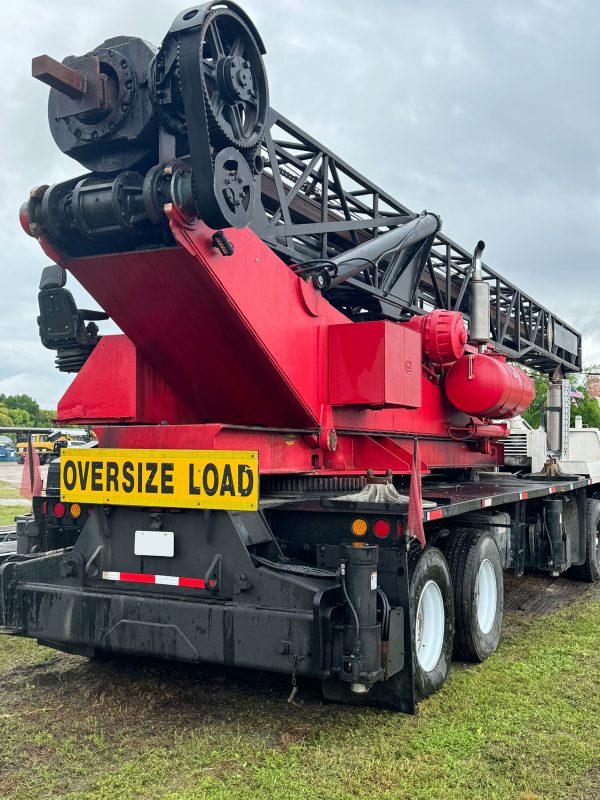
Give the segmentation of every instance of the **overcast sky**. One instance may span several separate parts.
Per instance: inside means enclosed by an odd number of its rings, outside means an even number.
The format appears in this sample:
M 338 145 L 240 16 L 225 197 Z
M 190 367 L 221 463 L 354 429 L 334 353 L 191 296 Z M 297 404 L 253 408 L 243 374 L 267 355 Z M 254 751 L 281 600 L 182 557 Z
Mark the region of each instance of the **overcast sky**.
M 584 333 L 584 362 L 600 361 L 600 259 L 595 242 L 600 223 L 600 98 L 598 93 L 600 5 L 592 0 L 373 0 L 241 0 L 264 38 L 272 105 L 412 209 L 439 212 L 445 233 L 470 249 L 480 237 L 487 241 L 486 262 Z M 0 121 L 0 240 L 1 244 L 0 393 L 31 393 L 43 407 L 54 407 L 70 380 L 53 367 L 53 354 L 39 344 L 36 322 L 38 277 L 47 260 L 36 242 L 25 235 L 18 224 L 18 209 L 33 185 L 68 179 L 84 172 L 78 164 L 60 153 L 51 138 L 46 118 L 47 88 L 30 78 L 31 57 L 45 52 L 59 59 L 91 50 L 105 39 L 118 34 L 138 35 L 157 46 L 185 1 L 107 0 L 100 2 L 3 0 L 0 57 L 3 81 Z M 80 305 L 94 306 L 71 277 L 69 285 Z

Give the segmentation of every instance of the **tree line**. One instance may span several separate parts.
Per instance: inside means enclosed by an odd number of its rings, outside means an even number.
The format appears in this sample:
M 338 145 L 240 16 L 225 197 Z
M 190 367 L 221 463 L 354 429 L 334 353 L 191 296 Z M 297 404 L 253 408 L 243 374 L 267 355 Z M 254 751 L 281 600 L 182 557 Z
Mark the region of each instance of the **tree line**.
M 25 394 L 17 395 L 6 395 L 0 393 L 0 427 L 55 427 L 56 410 L 42 409 L 37 401 Z

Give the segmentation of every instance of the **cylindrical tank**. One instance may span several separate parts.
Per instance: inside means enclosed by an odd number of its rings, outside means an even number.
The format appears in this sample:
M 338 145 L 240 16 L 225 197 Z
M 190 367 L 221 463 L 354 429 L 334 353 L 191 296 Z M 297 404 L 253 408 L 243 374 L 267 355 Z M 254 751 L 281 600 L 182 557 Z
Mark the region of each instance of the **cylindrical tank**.
M 445 381 L 445 392 L 450 403 L 463 412 L 476 417 L 501 419 L 513 417 L 524 412 L 533 400 L 535 393 L 533 382 L 522 370 L 507 362 L 501 357 L 484 354 L 473 354 L 464 356 L 455 362 L 448 372 Z

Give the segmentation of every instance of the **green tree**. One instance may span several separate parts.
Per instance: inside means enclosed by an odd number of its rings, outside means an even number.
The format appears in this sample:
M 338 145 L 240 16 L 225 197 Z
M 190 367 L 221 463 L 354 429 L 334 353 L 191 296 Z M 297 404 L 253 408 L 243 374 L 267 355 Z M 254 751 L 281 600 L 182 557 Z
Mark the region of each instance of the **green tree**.
M 6 395 L 0 394 L 0 402 L 10 409 L 19 409 L 27 412 L 32 420 L 37 419 L 40 411 L 40 406 L 34 399 L 29 396 L 24 394 L 20 395 Z
M 37 401 L 25 394 L 19 395 L 8 395 L 0 394 L 0 426 L 48 427 L 53 424 L 56 417 L 56 412 L 52 410 L 47 410 L 41 409 Z
M 4 426 L 9 427 L 13 426 L 13 419 L 10 410 L 4 405 L 0 403 L 0 426 Z
M 584 427 L 595 427 L 600 428 L 600 405 L 597 399 L 590 395 L 585 373 L 568 376 L 573 390 L 583 393 L 583 397 L 571 403 L 570 418 L 570 426 L 574 427 L 576 416 L 581 416 Z M 526 370 L 534 382 L 535 390 L 535 397 L 527 411 L 523 414 L 523 418 L 534 428 L 538 428 L 544 425 L 544 414 L 547 402 L 547 396 L 548 376 L 531 370 Z M 600 365 L 592 365 L 586 368 L 585 372 L 600 372 Z
M 544 374 L 531 370 L 526 370 L 534 383 L 535 389 L 535 395 L 534 399 L 526 412 L 522 415 L 525 420 L 532 428 L 536 429 L 543 426 L 544 419 L 544 413 L 546 406 L 547 396 L 548 376 Z
M 56 425 L 57 410 L 40 409 L 38 417 L 38 425 L 45 427 L 51 427 Z
M 15 427 L 18 426 L 31 427 L 35 424 L 28 412 L 19 408 L 12 408 L 0 403 L 0 424 L 2 425 Z
M 596 398 L 590 396 L 587 385 L 585 385 L 578 388 L 584 394 L 584 398 L 577 400 L 577 406 L 571 404 L 571 426 L 574 426 L 576 416 L 581 416 L 584 427 L 589 427 L 600 428 L 600 406 Z

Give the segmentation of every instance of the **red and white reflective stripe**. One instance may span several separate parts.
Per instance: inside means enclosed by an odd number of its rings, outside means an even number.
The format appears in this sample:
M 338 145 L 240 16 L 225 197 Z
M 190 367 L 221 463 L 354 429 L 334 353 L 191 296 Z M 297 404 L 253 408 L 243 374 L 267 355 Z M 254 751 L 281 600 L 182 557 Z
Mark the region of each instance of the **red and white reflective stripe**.
M 591 479 L 588 479 L 587 483 L 589 484 L 587 485 L 592 485 L 593 481 L 593 479 L 589 478 Z
M 557 489 L 557 487 L 555 486 L 551 486 L 548 491 L 550 495 L 551 494 L 556 493 Z
M 520 492 L 519 497 L 520 500 L 524 500 L 528 499 L 528 492 L 526 491 L 522 491 L 524 492 Z
M 443 515 L 443 510 L 441 509 L 437 509 L 427 512 L 427 513 L 426 517 L 427 521 L 438 519 L 441 519 Z
M 481 501 L 481 507 L 483 508 L 492 506 L 492 498 L 486 498 Z
M 102 576 L 104 580 L 123 582 L 154 584 L 184 587 L 201 589 L 205 589 L 205 583 L 204 579 L 163 575 L 139 573 L 123 572 L 103 571 Z

